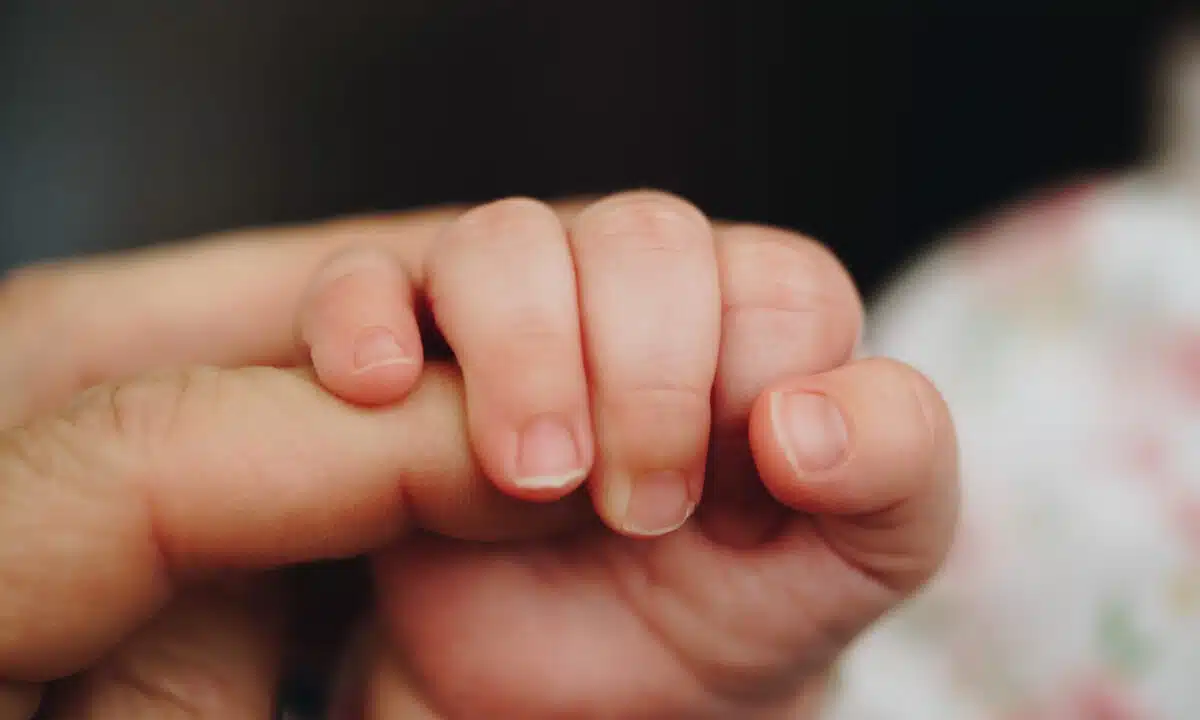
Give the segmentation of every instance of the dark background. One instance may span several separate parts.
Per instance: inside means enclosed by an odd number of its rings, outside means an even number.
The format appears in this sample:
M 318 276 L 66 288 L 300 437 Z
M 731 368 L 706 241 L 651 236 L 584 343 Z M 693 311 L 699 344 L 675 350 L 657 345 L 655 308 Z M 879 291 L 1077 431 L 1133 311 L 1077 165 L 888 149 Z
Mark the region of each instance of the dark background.
M 1120 169 L 1139 159 L 1147 137 L 1150 69 L 1172 7 L 1143 3 L 1077 3 L 1078 10 L 1041 3 L 984 12 L 895 3 L 851 13 L 834 3 L 583 1 L 199 2 L 52 2 L 0 0 L 0 268 L 40 258 L 175 238 L 242 225 L 293 221 L 351 212 L 523 194 L 552 196 L 650 185 L 680 192 L 714 215 L 782 224 L 812 233 L 833 246 L 869 292 L 939 232 L 1036 187 L 1098 170 Z

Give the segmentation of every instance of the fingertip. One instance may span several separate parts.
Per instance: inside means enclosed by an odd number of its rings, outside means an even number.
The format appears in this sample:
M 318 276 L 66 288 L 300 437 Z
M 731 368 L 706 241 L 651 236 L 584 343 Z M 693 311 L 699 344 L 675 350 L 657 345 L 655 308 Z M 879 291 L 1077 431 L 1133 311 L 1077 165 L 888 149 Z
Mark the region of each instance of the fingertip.
M 803 489 L 797 469 L 794 453 L 784 440 L 781 413 L 786 391 L 782 389 L 770 389 L 760 394 L 753 403 L 749 417 L 749 441 L 756 468 L 764 486 L 777 501 L 793 509 L 798 509 L 805 504 Z
M 945 404 L 931 383 L 912 368 L 890 360 L 878 358 L 858 361 L 819 375 L 787 379 L 774 385 L 757 398 L 751 414 L 750 441 L 764 483 L 779 501 L 799 510 L 844 515 L 875 512 L 930 491 L 931 486 L 944 484 L 955 475 L 951 460 L 957 456 L 953 428 Z
M 325 388 L 342 399 L 355 404 L 373 406 L 389 404 L 403 399 L 413 388 L 420 375 L 422 364 L 420 355 L 413 356 L 406 351 L 394 330 L 383 326 L 370 326 L 355 331 L 349 327 L 326 328 L 323 332 L 313 333 L 314 339 L 309 342 L 311 359 L 318 379 Z M 357 324 L 352 321 L 339 321 L 351 326 Z
M 318 379 L 328 390 L 344 400 L 357 404 L 379 405 L 399 401 L 414 387 L 422 368 L 422 349 L 419 330 L 413 308 L 411 285 L 394 260 L 381 251 L 357 249 L 336 254 L 316 274 L 300 310 L 300 335 L 309 352 Z
M 689 521 L 697 508 L 703 485 L 703 472 L 688 472 L 672 470 L 659 470 L 635 476 L 628 474 L 609 474 L 604 481 L 593 486 L 593 500 L 597 514 L 613 532 L 635 539 L 646 539 L 660 537 L 675 532 Z
M 501 491 L 517 499 L 539 502 L 558 500 L 576 490 L 588 475 L 593 461 L 593 442 L 588 418 L 581 413 L 579 417 L 571 419 L 550 414 L 535 418 L 516 431 L 513 438 L 515 450 L 495 453 L 498 458 L 513 457 L 512 465 L 496 474 L 494 482 Z M 493 464 L 504 466 L 505 462 L 501 460 Z
M 821 495 L 819 485 L 826 474 L 842 463 L 850 451 L 850 435 L 844 413 L 832 398 L 814 388 L 776 387 L 762 394 L 753 407 L 750 420 L 751 444 L 763 483 L 776 499 L 797 510 L 811 510 Z
M 949 410 L 933 384 L 913 368 L 888 359 L 874 358 L 854 362 L 824 374 L 785 380 L 758 397 L 751 414 L 750 443 L 763 485 L 778 502 L 814 517 L 825 538 L 856 565 L 898 589 L 911 590 L 925 581 L 938 567 L 950 545 L 957 525 L 959 503 L 957 445 Z

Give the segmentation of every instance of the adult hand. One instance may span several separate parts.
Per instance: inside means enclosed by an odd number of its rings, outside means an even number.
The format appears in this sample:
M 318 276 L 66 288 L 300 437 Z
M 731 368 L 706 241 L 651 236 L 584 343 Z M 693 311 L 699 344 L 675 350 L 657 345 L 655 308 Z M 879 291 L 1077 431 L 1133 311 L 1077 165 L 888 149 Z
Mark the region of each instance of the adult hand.
M 318 263 L 341 244 L 360 242 L 367 235 L 384 238 L 399 252 L 421 245 L 442 215 L 431 214 L 240 234 L 160 250 L 23 270 L 0 286 L 0 583 L 0 720 L 26 719 L 37 705 L 42 682 L 71 678 L 52 687 L 46 718 L 269 717 L 285 648 L 287 598 L 273 581 L 251 572 L 285 564 L 360 554 L 418 527 L 465 537 L 500 537 L 544 533 L 577 521 L 584 507 L 571 501 L 539 508 L 502 496 L 476 469 L 466 448 L 460 381 L 452 367 L 430 367 L 405 405 L 375 412 L 340 402 L 321 389 L 307 371 L 284 369 L 306 359 L 295 337 L 295 315 L 301 292 Z

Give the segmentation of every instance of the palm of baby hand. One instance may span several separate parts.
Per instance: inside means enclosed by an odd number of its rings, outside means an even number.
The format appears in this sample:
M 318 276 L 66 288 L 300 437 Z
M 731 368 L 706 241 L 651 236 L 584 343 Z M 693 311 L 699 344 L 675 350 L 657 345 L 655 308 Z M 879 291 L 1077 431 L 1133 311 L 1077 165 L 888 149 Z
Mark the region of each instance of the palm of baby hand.
M 750 717 L 753 710 L 772 711 L 783 718 L 812 692 L 845 638 L 832 636 L 830 599 L 883 606 L 878 589 L 842 565 L 809 527 L 798 521 L 781 537 L 757 548 L 738 550 L 718 545 L 693 526 L 663 538 L 640 542 L 602 532 L 560 543 L 474 548 L 439 539 L 424 541 L 387 565 L 389 634 L 406 658 L 413 689 L 445 717 L 552 717 L 590 707 L 597 717 Z M 785 552 L 793 555 L 785 570 L 770 556 Z
M 378 708 L 397 708 L 416 702 L 432 718 L 523 717 L 797 718 L 814 711 L 837 653 L 871 621 L 918 586 L 936 569 L 948 544 L 955 518 L 953 445 L 944 407 L 916 374 L 894 363 L 870 360 L 827 373 L 818 384 L 843 407 L 853 449 L 840 464 L 810 478 L 817 489 L 798 479 L 793 469 L 797 457 L 778 442 L 775 427 L 789 422 L 773 405 L 780 395 L 759 401 L 741 445 L 718 437 L 706 497 L 697 516 L 674 534 L 645 541 L 618 536 L 599 528 L 570 537 L 517 544 L 477 545 L 426 536 L 377 560 L 382 619 L 393 660 L 373 691 Z

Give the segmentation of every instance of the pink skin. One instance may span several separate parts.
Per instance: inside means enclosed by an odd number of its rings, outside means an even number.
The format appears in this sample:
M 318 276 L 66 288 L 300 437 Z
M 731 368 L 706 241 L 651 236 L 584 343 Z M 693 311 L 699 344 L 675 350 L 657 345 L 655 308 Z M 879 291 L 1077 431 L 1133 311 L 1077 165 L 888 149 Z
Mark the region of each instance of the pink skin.
M 502 491 L 528 500 L 562 497 L 516 485 L 496 434 L 529 413 L 530 397 L 497 394 L 495 388 L 529 388 L 539 415 L 552 411 L 555 398 L 571 407 L 589 407 L 597 433 L 591 485 L 601 518 L 627 537 L 595 529 L 567 541 L 481 547 L 426 537 L 376 556 L 376 571 L 385 641 L 378 644 L 365 717 L 375 719 L 415 711 L 414 717 L 550 717 L 582 707 L 604 708 L 596 717 L 790 717 L 819 700 L 826 672 L 844 643 L 881 612 L 921 584 L 940 563 L 954 528 L 957 505 L 953 432 L 941 398 L 917 373 L 897 364 L 875 359 L 846 364 L 855 345 L 861 308 L 843 269 L 819 246 L 781 231 L 752 227 L 720 230 L 715 248 L 673 280 L 656 265 L 662 255 L 678 265 L 697 242 L 714 243 L 704 224 L 691 220 L 693 210 L 662 196 L 641 194 L 607 199 L 560 227 L 545 208 L 524 200 L 478 208 L 444 233 L 448 247 L 433 254 L 434 315 L 465 368 L 468 413 L 489 418 L 469 425 L 483 468 Z M 606 506 L 613 462 L 623 462 L 632 435 L 648 450 L 678 443 L 680 454 L 660 454 L 661 462 L 702 463 L 712 433 L 708 497 L 696 522 L 678 523 L 666 508 L 660 518 L 668 533 L 629 532 Z M 502 345 L 506 327 L 557 327 L 555 319 L 523 324 L 494 293 L 529 290 L 526 267 L 577 276 L 582 356 L 548 338 L 540 355 L 519 361 Z M 705 424 L 694 441 L 659 413 L 628 415 L 613 388 L 654 386 L 656 376 L 677 378 L 669 394 L 712 397 L 712 410 L 690 415 Z M 672 302 L 669 295 L 708 287 L 712 281 L 721 290 L 720 336 L 710 334 L 705 304 Z M 542 307 L 561 317 L 564 281 L 540 276 L 535 283 L 555 300 Z M 626 233 L 644 233 L 642 254 L 620 255 Z M 523 254 L 508 278 L 496 247 Z M 661 346 L 640 360 L 634 350 L 675 338 L 677 351 Z M 564 391 L 539 396 L 539 377 Z M 587 390 L 576 390 L 576 369 L 585 367 Z M 590 232 L 610 245 L 571 239 Z M 516 302 L 517 307 L 540 307 L 533 297 Z M 561 260 L 563 250 L 574 252 L 574 266 Z M 478 235 L 499 232 L 491 246 Z M 691 238 L 662 238 L 681 229 Z M 502 239 L 518 230 L 522 244 Z

